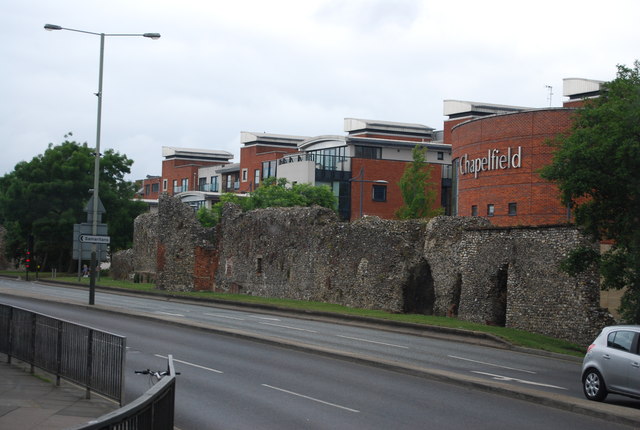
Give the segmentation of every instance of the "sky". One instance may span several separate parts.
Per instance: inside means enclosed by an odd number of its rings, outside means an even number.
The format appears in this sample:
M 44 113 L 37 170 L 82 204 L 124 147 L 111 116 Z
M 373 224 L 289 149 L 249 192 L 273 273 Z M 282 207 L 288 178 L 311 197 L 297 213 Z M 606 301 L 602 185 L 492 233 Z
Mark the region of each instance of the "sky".
M 640 0 L 544 0 L 532 1 L 496 0 L 127 0 L 94 1 L 86 0 L 0 0 L 0 176 L 12 171 L 15 165 L 45 152 L 49 144 L 59 145 L 71 131 L 73 140 L 95 146 L 96 137 L 100 36 L 69 31 L 44 31 L 45 23 L 97 33 L 161 33 L 159 41 L 140 37 L 105 36 L 101 152 L 110 148 L 134 160 L 129 180 L 161 174 L 162 146 L 226 150 L 239 162 L 241 131 L 307 136 L 344 135 L 344 117 L 423 124 L 441 130 L 443 125 L 443 101 L 449 99 L 531 107 L 562 106 L 562 78 L 583 78 L 607 81 L 615 78 L 618 64 L 630 66 L 640 57 Z

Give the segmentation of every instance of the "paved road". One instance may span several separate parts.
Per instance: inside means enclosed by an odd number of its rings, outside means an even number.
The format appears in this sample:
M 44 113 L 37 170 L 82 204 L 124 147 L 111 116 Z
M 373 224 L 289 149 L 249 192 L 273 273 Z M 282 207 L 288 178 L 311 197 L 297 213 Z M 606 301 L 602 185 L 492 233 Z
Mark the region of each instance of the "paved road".
M 131 375 L 133 369 L 164 366 L 163 356 L 171 352 L 178 361 L 181 371 L 177 412 L 179 426 L 183 428 L 359 428 L 425 428 L 425 423 L 432 423 L 439 428 L 459 428 L 465 425 L 474 428 L 504 427 L 537 428 L 543 425 L 551 428 L 601 428 L 604 422 L 498 396 L 370 367 L 208 333 L 172 325 L 164 325 L 76 307 L 54 306 L 3 295 L 0 300 L 127 335 L 129 341 L 128 368 Z M 442 369 L 489 380 L 509 378 L 508 384 L 546 390 L 551 398 L 558 393 L 581 396 L 576 390 L 564 389 L 559 381 L 549 384 L 544 381 L 550 368 L 559 373 L 580 367 L 576 363 L 491 348 L 355 327 L 263 314 L 98 293 L 96 303 L 122 308 L 132 307 L 136 313 L 150 313 L 176 321 L 191 320 L 209 325 L 234 324 L 227 329 L 249 331 L 260 335 L 347 350 L 352 353 L 383 358 L 423 367 Z M 57 295 L 67 301 L 86 302 L 87 291 L 0 281 L 0 289 L 15 289 L 39 296 Z M 147 388 L 146 378 L 127 378 L 127 398 L 131 400 Z M 614 397 L 613 402 L 637 409 L 639 402 Z
M 177 321 L 188 321 L 289 341 L 394 362 L 469 375 L 489 380 L 498 380 L 509 384 L 538 389 L 551 393 L 564 394 L 582 398 L 579 361 L 545 357 L 478 345 L 453 342 L 446 339 L 438 339 L 363 327 L 283 316 L 182 303 L 174 301 L 161 300 L 96 292 L 96 304 L 142 314 L 148 314 Z M 87 304 L 87 290 L 54 287 L 29 283 L 0 280 L 0 289 L 17 289 L 39 297 L 50 296 L 72 302 Z
M 525 429 L 599 429 L 605 427 L 613 429 L 626 429 L 630 427 L 489 393 L 344 361 L 226 336 L 214 335 L 202 330 L 118 315 L 56 303 L 33 302 L 29 299 L 11 299 L 3 295 L 2 301 L 15 301 L 52 315 L 111 330 L 126 335 L 128 340 L 127 367 L 127 401 L 131 400 L 148 388 L 148 378 L 132 374 L 134 369 L 164 367 L 166 354 L 173 353 L 179 372 L 176 405 L 176 425 L 182 429 L 244 429 L 249 428 L 272 429 L 400 429 L 427 428 L 450 429 L 470 428 L 477 429 L 512 428 Z

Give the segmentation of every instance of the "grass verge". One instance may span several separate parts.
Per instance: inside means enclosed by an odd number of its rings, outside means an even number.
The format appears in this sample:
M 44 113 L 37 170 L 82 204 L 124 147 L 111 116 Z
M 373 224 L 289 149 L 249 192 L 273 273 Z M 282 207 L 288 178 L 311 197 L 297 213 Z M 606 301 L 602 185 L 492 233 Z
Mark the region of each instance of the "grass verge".
M 488 333 L 499 337 L 515 345 L 523 347 L 580 357 L 586 352 L 584 347 L 562 340 L 511 328 L 487 325 L 469 322 L 453 318 L 416 314 L 400 314 L 381 311 L 354 308 L 328 303 L 263 297 L 213 292 L 167 292 L 163 290 L 156 289 L 154 284 L 114 280 L 106 276 L 102 276 L 96 283 L 101 286 L 165 295 L 177 296 L 194 299 L 209 299 L 225 301 L 233 303 L 259 304 L 291 309 L 359 316 L 394 321 L 460 329 Z M 43 281 L 52 280 L 77 284 L 89 285 L 89 278 L 80 278 L 80 283 L 77 276 L 58 276 L 52 279 L 50 275 L 41 273 L 38 278 Z M 25 272 L 0 271 L 0 275 L 20 277 L 24 280 Z M 36 279 L 32 272 L 29 279 Z

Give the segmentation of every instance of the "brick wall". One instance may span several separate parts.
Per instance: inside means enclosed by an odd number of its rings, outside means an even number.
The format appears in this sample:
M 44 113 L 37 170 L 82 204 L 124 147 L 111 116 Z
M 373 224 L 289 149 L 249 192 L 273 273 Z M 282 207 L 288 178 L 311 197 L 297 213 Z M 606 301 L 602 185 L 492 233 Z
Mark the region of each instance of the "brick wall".
M 240 192 L 248 192 L 252 191 L 256 188 L 255 179 L 255 170 L 262 172 L 262 163 L 266 161 L 277 160 L 287 154 L 297 152 L 297 148 L 290 148 L 274 146 L 260 145 L 249 145 L 241 148 L 240 163 Z M 243 170 L 247 169 L 247 177 L 245 181 L 242 180 Z
M 470 161 L 488 156 L 488 151 L 499 150 L 498 155 L 506 154 L 510 148 L 514 152 L 521 148 L 521 168 L 496 169 L 479 172 L 476 178 L 474 173 L 458 174 L 458 215 L 467 216 L 472 215 L 472 206 L 477 205 L 479 216 L 487 216 L 487 206 L 493 204 L 495 211 L 494 216 L 490 218 L 491 224 L 504 226 L 515 225 L 537 225 L 567 222 L 567 210 L 560 203 L 557 187 L 541 178 L 538 173 L 539 169 L 551 162 L 553 149 L 544 143 L 570 127 L 573 110 L 560 108 L 537 110 L 480 118 L 459 124 L 451 129 L 452 157 L 461 160 L 465 153 Z M 515 216 L 508 213 L 508 203 L 517 203 L 517 212 Z

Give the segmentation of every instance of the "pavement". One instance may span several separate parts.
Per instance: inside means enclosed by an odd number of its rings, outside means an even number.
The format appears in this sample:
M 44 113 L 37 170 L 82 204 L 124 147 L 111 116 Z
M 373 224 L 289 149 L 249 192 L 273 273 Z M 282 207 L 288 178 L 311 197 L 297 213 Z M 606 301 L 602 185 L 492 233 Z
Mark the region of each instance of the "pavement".
M 91 399 L 86 399 L 86 390 L 63 380 L 58 387 L 55 383 L 55 376 L 50 375 L 36 368 L 34 374 L 30 374 L 30 365 L 14 360 L 8 365 L 6 355 L 0 354 L 0 430 L 25 430 L 36 429 L 59 430 L 66 429 L 87 423 L 92 420 L 119 408 L 117 403 L 91 392 Z

